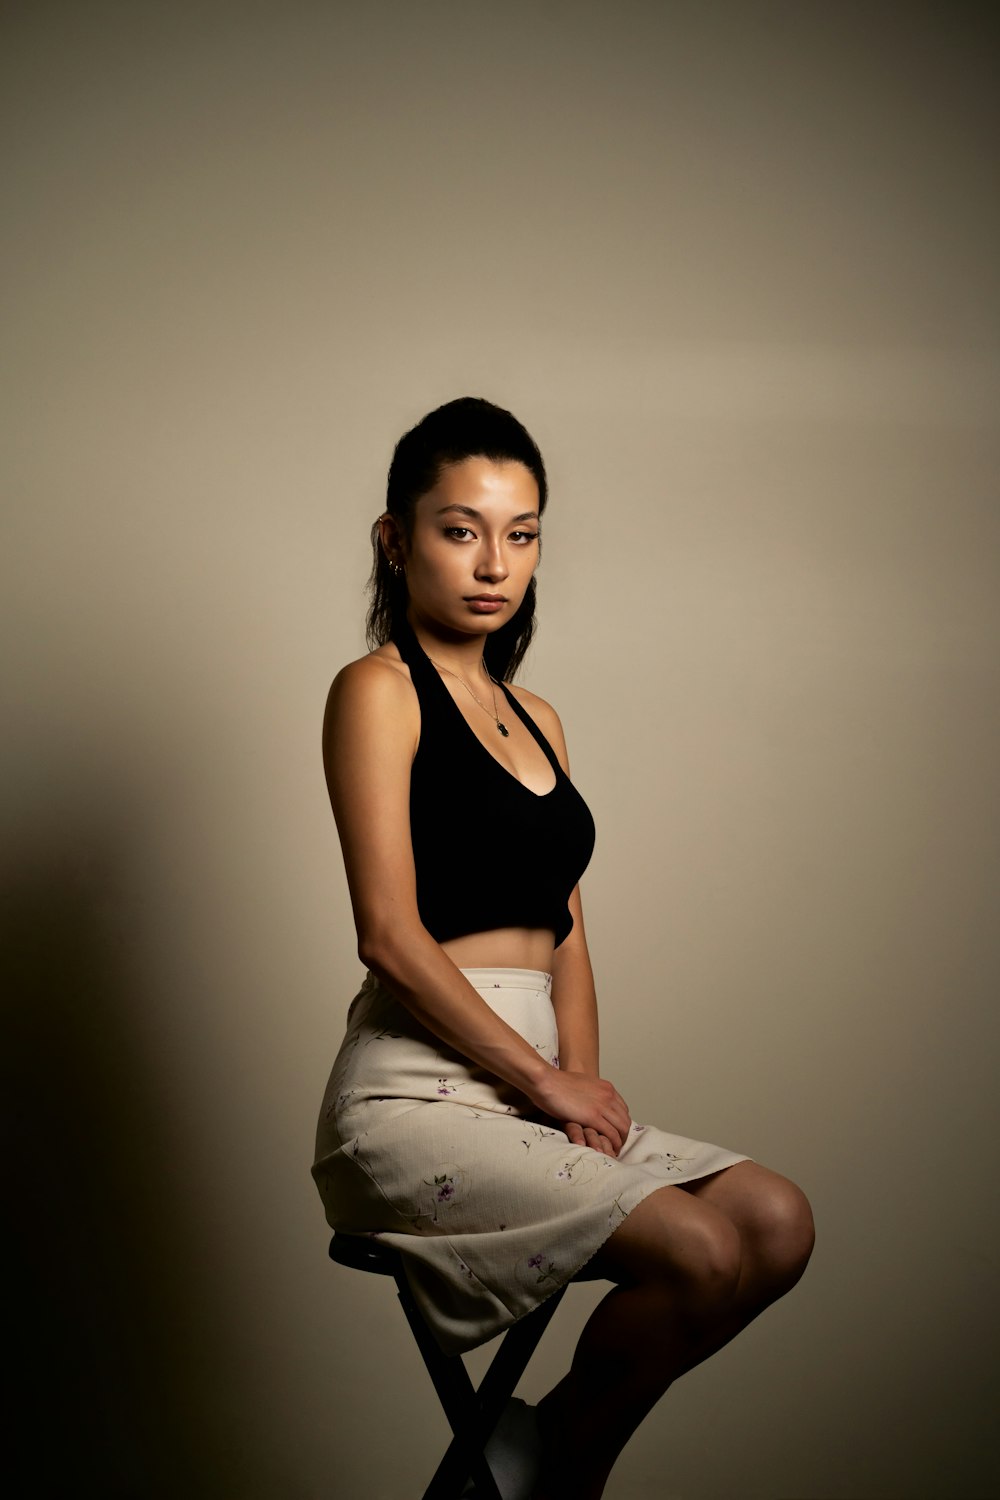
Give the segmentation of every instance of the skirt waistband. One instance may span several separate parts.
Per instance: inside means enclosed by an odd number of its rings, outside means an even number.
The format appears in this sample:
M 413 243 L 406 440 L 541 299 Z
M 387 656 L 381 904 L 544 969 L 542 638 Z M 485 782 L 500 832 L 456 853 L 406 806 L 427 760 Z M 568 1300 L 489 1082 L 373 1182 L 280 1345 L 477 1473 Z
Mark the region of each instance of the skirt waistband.
M 476 989 L 493 988 L 511 988 L 537 990 L 550 994 L 551 990 L 552 976 L 547 972 L 530 969 L 502 967 L 496 968 L 481 967 L 477 968 L 464 968 L 460 970 Z
M 546 972 L 530 969 L 506 967 L 471 967 L 460 969 L 475 989 L 522 989 L 539 991 L 551 996 L 552 975 Z M 362 988 L 367 991 L 381 987 L 381 983 L 373 972 L 368 970 Z

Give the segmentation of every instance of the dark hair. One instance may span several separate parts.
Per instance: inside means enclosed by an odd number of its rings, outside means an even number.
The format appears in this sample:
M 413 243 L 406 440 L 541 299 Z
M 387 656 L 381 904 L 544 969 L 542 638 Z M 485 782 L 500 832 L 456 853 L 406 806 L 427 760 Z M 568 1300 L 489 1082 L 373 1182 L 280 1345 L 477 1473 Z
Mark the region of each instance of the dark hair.
M 431 411 L 396 444 L 388 475 L 386 511 L 396 520 L 405 539 L 411 538 L 414 506 L 419 498 L 435 487 L 444 469 L 471 457 L 483 457 L 495 462 L 518 461 L 534 475 L 539 493 L 539 516 L 547 501 L 547 481 L 541 453 L 526 429 L 510 412 L 481 398 L 461 397 Z M 373 565 L 368 587 L 371 597 L 365 626 L 369 649 L 384 645 L 404 623 L 409 599 L 405 573 L 394 574 L 381 546 L 378 521 L 372 527 Z M 518 611 L 505 625 L 485 639 L 484 657 L 488 671 L 499 680 L 512 680 L 527 650 L 535 630 L 536 587 L 532 577 Z

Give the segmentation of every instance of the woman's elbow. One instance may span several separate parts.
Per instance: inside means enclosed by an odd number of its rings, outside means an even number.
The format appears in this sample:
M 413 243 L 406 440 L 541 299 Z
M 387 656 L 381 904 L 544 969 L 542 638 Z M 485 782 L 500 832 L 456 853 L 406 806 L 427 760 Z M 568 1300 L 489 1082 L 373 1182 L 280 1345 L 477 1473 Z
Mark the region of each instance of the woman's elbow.
M 357 950 L 360 962 L 368 969 L 377 974 L 396 971 L 401 956 L 412 953 L 415 943 L 429 939 L 429 935 L 414 912 L 413 917 L 402 917 L 390 922 L 374 921 L 359 925 Z
M 368 969 L 374 972 L 379 966 L 387 945 L 384 935 L 375 930 L 367 927 L 358 931 L 357 951 L 360 962 Z

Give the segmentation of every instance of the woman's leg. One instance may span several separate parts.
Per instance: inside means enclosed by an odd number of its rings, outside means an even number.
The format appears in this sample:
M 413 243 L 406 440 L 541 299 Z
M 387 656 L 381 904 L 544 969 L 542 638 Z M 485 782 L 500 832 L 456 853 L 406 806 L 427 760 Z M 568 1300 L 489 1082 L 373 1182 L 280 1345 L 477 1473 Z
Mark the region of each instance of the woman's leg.
M 812 1212 L 804 1193 L 788 1179 L 750 1160 L 681 1187 L 690 1195 L 724 1213 L 740 1235 L 743 1254 L 743 1280 L 739 1299 L 742 1306 L 753 1309 L 754 1315 L 789 1290 L 800 1278 L 810 1257 L 815 1239 Z
M 583 1330 L 569 1373 L 538 1407 L 546 1458 L 536 1500 L 600 1500 L 611 1468 L 628 1439 L 672 1381 L 722 1347 L 771 1302 L 788 1290 L 801 1275 L 812 1247 L 812 1219 L 805 1197 L 790 1181 L 748 1161 L 681 1188 L 672 1185 L 656 1191 L 636 1207 L 605 1244 L 594 1263 L 619 1285 L 600 1303 Z

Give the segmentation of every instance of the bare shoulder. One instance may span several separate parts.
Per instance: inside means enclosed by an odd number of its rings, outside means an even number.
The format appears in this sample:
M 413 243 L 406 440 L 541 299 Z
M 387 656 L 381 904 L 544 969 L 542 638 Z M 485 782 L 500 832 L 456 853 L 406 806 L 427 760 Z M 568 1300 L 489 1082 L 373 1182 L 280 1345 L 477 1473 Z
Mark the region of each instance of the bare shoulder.
M 324 738 L 328 737 L 334 726 L 346 716 L 383 723 L 388 720 L 402 728 L 418 724 L 419 710 L 408 667 L 403 663 L 395 646 L 391 643 L 343 666 L 333 679 L 328 695 L 324 723 Z
M 343 666 L 334 679 L 332 688 L 347 688 L 352 691 L 383 690 L 382 685 L 392 677 L 409 684 L 411 680 L 409 669 L 402 660 L 394 643 L 390 642 Z
M 522 686 L 508 683 L 509 690 L 539 727 L 552 746 L 564 768 L 567 762 L 567 753 L 564 733 L 558 714 L 549 702 L 537 694 Z

